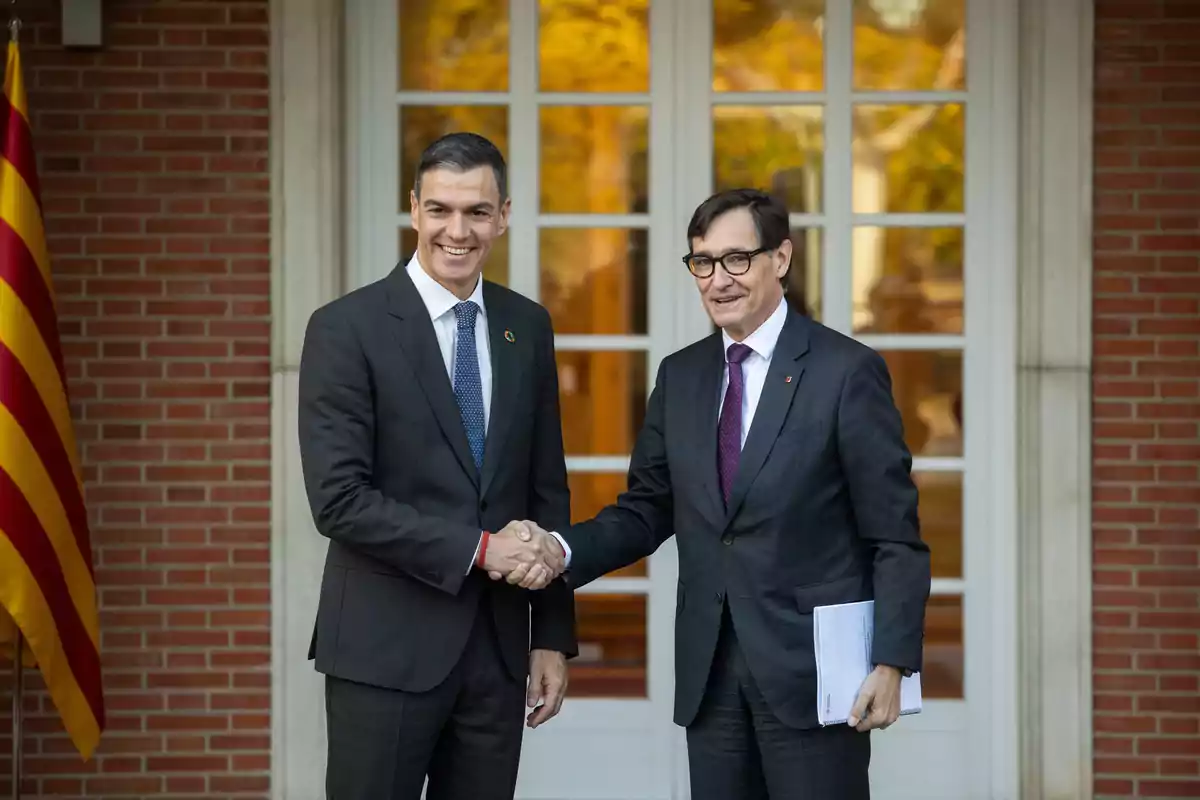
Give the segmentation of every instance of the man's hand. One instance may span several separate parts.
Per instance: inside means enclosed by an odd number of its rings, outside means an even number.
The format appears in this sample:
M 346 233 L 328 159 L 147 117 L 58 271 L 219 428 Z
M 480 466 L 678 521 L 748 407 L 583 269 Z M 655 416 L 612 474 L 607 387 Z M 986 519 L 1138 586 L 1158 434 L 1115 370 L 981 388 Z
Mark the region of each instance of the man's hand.
M 524 563 L 508 573 L 506 579 L 509 584 L 520 586 L 527 589 L 543 589 L 563 571 L 561 567 L 553 574 L 548 574 L 540 565 L 533 563 Z M 565 554 L 559 542 L 552 536 L 534 523 L 528 522 L 526 530 L 518 531 L 517 536 L 525 541 L 539 536 L 545 546 L 559 563 L 565 564 Z
M 562 550 L 552 538 L 534 523 L 527 521 L 512 521 L 503 529 L 489 538 L 483 566 L 494 581 L 509 575 L 509 583 L 515 584 L 519 582 L 526 588 L 542 589 L 563 571 L 566 559 Z M 520 577 L 515 580 L 510 576 L 518 569 Z
M 885 665 L 877 665 L 863 683 L 847 723 L 861 732 L 877 729 L 886 729 L 898 719 L 900 710 L 900 697 L 901 671 L 894 667 Z
M 541 649 L 533 649 L 530 655 L 530 670 L 527 694 L 527 706 L 534 710 L 527 717 L 527 727 L 535 728 L 557 715 L 561 707 L 567 689 L 567 669 L 565 656 L 559 652 Z

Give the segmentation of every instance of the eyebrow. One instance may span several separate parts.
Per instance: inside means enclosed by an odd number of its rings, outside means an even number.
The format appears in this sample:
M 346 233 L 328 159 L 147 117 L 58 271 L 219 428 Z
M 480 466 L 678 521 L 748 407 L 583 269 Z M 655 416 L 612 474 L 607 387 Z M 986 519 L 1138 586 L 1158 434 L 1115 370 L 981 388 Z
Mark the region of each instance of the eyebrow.
M 429 198 L 422 201 L 422 206 L 426 208 L 451 208 L 448 204 L 433 198 Z M 486 211 L 492 211 L 496 208 L 490 201 L 484 201 L 468 207 L 466 210 L 471 211 L 481 210 Z
M 722 257 L 731 253 L 749 253 L 759 248 L 755 247 L 739 247 L 730 247 L 716 253 L 712 253 L 707 251 L 694 251 L 691 255 L 712 258 Z

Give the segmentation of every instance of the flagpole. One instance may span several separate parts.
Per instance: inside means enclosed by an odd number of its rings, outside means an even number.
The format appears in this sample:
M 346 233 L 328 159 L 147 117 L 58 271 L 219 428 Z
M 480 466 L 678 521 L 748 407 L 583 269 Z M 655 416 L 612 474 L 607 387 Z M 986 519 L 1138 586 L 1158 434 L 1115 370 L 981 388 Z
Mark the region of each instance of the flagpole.
M 12 725 L 12 783 L 11 796 L 12 800 L 20 800 L 21 792 L 20 787 L 22 775 L 23 701 L 23 635 L 19 626 L 13 625 L 17 632 L 14 639 L 13 660 Z

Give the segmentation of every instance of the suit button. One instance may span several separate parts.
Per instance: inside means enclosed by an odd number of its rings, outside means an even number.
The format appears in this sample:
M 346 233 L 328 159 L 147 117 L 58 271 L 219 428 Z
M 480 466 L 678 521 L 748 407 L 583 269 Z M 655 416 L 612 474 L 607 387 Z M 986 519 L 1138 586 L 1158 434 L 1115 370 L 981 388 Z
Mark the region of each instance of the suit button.
M 727 534 L 722 537 L 722 543 L 726 545 L 731 545 L 733 542 L 733 538 L 731 535 Z
M 715 599 L 718 603 L 723 602 L 724 598 L 724 593 L 718 590 L 715 594 Z

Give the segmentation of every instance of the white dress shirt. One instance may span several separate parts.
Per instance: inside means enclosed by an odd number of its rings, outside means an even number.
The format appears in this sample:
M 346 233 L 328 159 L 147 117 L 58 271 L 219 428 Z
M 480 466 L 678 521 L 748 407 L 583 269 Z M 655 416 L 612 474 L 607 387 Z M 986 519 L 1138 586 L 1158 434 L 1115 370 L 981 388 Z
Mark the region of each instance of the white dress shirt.
M 419 264 L 416 254 L 405 267 L 430 315 L 446 369 L 452 385 L 457 348 L 457 321 L 453 309 L 460 299 L 432 278 Z M 475 303 L 479 309 L 475 324 L 475 341 L 481 382 L 485 432 L 490 420 L 492 373 L 486 310 L 480 278 L 467 301 Z
M 741 418 L 741 437 L 740 446 L 744 447 L 766 379 L 773 354 L 784 326 L 787 315 L 786 301 L 782 299 L 779 305 L 767 320 L 741 343 L 750 348 L 752 352 L 742 361 L 743 387 Z M 718 403 L 718 419 L 728 385 L 729 375 L 727 356 L 729 347 L 736 342 L 723 329 L 722 338 L 725 362 Z
M 740 446 L 744 447 L 765 383 L 772 357 L 787 318 L 787 306 L 785 298 L 780 303 L 768 318 L 741 343 L 749 347 L 752 351 L 742 363 L 743 382 L 741 438 Z M 729 374 L 727 357 L 728 347 L 736 342 L 726 331 L 722 330 L 723 356 L 723 373 L 718 400 L 718 418 L 728 384 Z M 566 565 L 570 566 L 571 554 L 564 540 L 555 532 L 551 532 L 562 543 L 566 556 Z M 715 437 L 717 433 L 715 429 L 710 434 Z

